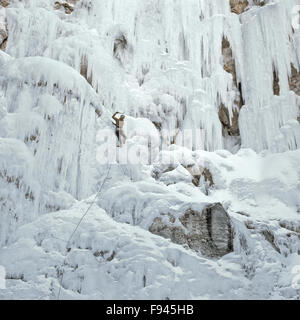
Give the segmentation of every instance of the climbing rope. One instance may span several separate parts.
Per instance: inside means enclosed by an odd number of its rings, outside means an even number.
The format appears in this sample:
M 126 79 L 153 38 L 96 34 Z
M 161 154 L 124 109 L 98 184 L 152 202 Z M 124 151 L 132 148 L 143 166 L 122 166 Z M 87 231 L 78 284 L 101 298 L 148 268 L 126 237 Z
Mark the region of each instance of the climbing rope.
M 106 181 L 109 175 L 111 167 L 111 164 L 108 169 L 107 173 L 101 185 L 92 202 L 83 215 L 77 224 L 68 241 L 67 240 L 66 250 L 67 252 L 71 251 L 72 248 L 69 248 L 69 245 L 74 235 L 77 231 L 80 225 L 92 207 L 96 202 L 98 197 L 99 196 Z M 64 269 L 63 269 L 61 277 L 59 284 L 59 290 L 57 298 L 58 301 L 60 298 L 61 291 L 64 274 Z M 66 265 L 67 253 L 63 263 L 62 267 Z

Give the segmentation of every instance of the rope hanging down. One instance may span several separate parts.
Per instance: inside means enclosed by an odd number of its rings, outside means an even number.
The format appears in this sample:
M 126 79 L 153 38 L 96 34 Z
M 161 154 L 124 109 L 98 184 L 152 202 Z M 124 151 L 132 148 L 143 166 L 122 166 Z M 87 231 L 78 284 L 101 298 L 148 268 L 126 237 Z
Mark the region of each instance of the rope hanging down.
M 98 196 L 99 196 L 106 181 L 109 175 L 111 167 L 111 164 L 108 169 L 107 173 L 101 185 L 92 202 L 83 215 L 76 226 L 69 239 L 67 242 L 66 248 L 67 252 L 71 251 L 71 248 L 69 248 L 69 245 L 74 235 L 78 229 L 80 225 L 84 219 L 87 215 L 90 210 L 97 200 Z M 60 298 L 61 291 L 64 274 L 64 269 L 62 272 L 61 279 L 59 283 L 59 290 L 57 298 L 58 301 Z M 66 264 L 67 254 L 64 260 L 63 266 L 67 265 Z

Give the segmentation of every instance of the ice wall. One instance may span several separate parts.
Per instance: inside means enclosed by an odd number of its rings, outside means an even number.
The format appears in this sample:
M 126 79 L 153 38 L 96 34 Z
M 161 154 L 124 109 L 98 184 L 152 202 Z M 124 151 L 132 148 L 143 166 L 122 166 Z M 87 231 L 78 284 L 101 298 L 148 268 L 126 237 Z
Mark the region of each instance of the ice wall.
M 175 139 L 175 129 L 182 128 L 196 129 L 200 127 L 204 130 L 205 140 L 205 149 L 212 150 L 224 148 L 221 125 L 218 116 L 218 108 L 222 101 L 232 112 L 235 95 L 232 76 L 223 69 L 221 48 L 223 35 L 230 40 L 232 47 L 236 49 L 237 63 L 242 63 L 237 48 L 241 47 L 241 36 L 238 16 L 231 14 L 228 1 L 189 1 L 188 5 L 183 1 L 99 1 L 77 1 L 73 12 L 69 16 L 62 11 L 53 11 L 53 4 L 47 1 L 27 1 L 7 10 L 8 24 L 10 35 L 7 46 L 7 52 L 13 57 L 36 56 L 45 56 L 64 62 L 83 74 L 98 92 L 106 108 L 111 111 L 120 110 L 134 116 L 142 116 L 150 118 L 160 130 L 167 129 L 171 132 L 166 141 Z M 238 68 L 238 80 L 241 76 L 242 68 Z M 39 29 L 39 37 L 35 36 Z
M 1 108 L 0 127 L 1 141 L 0 150 L 1 154 L 0 169 L 1 186 L 0 190 L 1 222 L 1 243 L 6 241 L 9 234 L 19 225 L 30 221 L 40 213 L 50 212 L 68 207 L 75 199 L 82 199 L 87 197 L 95 191 L 96 180 L 95 167 L 95 140 L 97 129 L 96 120 L 103 110 L 98 96 L 82 76 L 69 66 L 58 61 L 44 57 L 32 57 L 9 59 L 4 55 L 5 62 L 1 66 L 0 82 L 1 86 Z
M 248 9 L 242 15 L 230 12 L 230 1 L 181 0 L 151 1 L 128 0 L 124 1 L 71 1 L 74 5 L 74 11 L 67 15 L 64 9 L 55 10 L 52 1 L 28 0 L 14 3 L 7 10 L 9 37 L 6 51 L 13 57 L 44 56 L 66 63 L 83 75 L 99 94 L 106 109 L 112 111 L 118 110 L 134 116 L 144 116 L 153 121 L 160 130 L 168 129 L 170 134 L 164 136 L 167 143 L 176 139 L 176 129 L 202 129 L 203 141 L 194 145 L 195 149 L 203 148 L 210 151 L 230 147 L 223 135 L 218 112 L 222 103 L 228 109 L 230 122 L 235 110 L 240 111 L 235 100 L 243 98 L 242 114 L 239 126 L 243 147 L 249 147 L 259 151 L 266 148 L 275 151 L 294 149 L 299 145 L 299 129 L 296 120 L 299 113 L 298 100 L 289 90 L 288 78 L 291 73 L 291 62 L 298 70 L 299 31 L 292 28 L 294 9 L 299 0 L 258 2 L 250 0 Z M 224 57 L 222 53 L 222 38 L 228 39 L 236 68 L 234 77 L 224 70 Z M 280 99 L 273 95 L 273 72 L 279 77 Z
M 243 146 L 252 148 L 258 151 L 268 149 L 277 152 L 299 148 L 300 138 L 300 128 L 297 119 L 299 115 L 299 96 L 292 92 L 290 86 L 290 79 L 293 65 L 299 71 L 299 38 L 300 32 L 298 27 L 294 25 L 298 14 L 296 5 L 300 4 L 298 0 L 288 0 L 286 1 L 270 1 L 265 6 L 252 8 L 241 16 L 244 51 L 244 71 L 245 77 L 243 81 L 244 95 L 246 103 L 241 112 L 240 125 Z

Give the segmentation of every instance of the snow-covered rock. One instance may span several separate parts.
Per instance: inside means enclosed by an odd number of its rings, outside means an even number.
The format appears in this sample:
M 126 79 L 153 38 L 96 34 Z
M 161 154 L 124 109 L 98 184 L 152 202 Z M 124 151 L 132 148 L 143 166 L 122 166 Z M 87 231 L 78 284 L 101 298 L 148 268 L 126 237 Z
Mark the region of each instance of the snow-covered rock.
M 201 253 L 202 255 L 210 257 L 220 257 L 233 251 L 233 235 L 232 226 L 228 215 L 221 204 L 213 204 L 204 208 L 202 212 L 197 212 L 193 210 L 189 209 L 177 220 L 171 215 L 167 216 L 168 222 L 164 223 L 161 217 L 156 218 L 151 226 L 148 231 L 172 240 L 172 242 L 186 246 Z

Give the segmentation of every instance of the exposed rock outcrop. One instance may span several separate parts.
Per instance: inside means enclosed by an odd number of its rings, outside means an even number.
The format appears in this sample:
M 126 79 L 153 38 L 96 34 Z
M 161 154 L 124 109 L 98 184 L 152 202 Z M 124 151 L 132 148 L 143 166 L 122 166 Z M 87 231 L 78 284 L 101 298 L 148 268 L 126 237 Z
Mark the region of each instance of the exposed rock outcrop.
M 233 251 L 233 244 L 232 227 L 230 219 L 227 213 L 221 204 L 217 202 L 217 204 L 208 205 L 202 212 L 200 212 L 189 209 L 177 220 L 170 214 L 168 223 L 161 217 L 157 217 L 149 229 L 150 232 L 168 239 L 177 244 L 183 245 L 204 255 L 205 256 L 213 258 L 219 258 Z
M 7 39 L 8 37 L 7 30 L 3 28 L 3 30 L 0 25 L 0 50 L 5 51 L 6 47 Z
M 192 181 L 195 186 L 199 186 L 199 183 L 201 179 L 202 177 L 204 181 L 208 186 L 209 187 L 213 187 L 214 185 L 214 183 L 212 175 L 209 169 L 204 167 L 200 167 L 193 165 L 195 166 L 187 166 L 186 168 L 189 172 L 192 175 L 193 179 Z
M 239 112 L 243 104 L 243 98 L 241 89 L 241 85 L 237 83 L 236 66 L 235 60 L 233 54 L 230 43 L 227 38 L 223 36 L 222 43 L 223 66 L 224 70 L 232 75 L 233 82 L 235 87 L 236 94 L 234 102 L 235 108 L 234 107 L 231 119 L 230 116 L 229 111 L 227 107 L 224 103 L 221 103 L 219 109 L 219 118 L 222 125 L 222 133 L 224 137 L 229 136 L 240 136 L 239 125 Z
M 0 0 L 0 8 L 2 6 L 3 7 L 7 7 L 10 3 L 10 1 L 8 0 Z
M 74 10 L 74 4 L 76 4 L 77 0 L 70 0 L 68 1 L 61 1 L 63 2 L 56 1 L 54 5 L 54 6 L 56 10 L 60 10 L 62 7 L 64 10 L 66 15 L 67 14 L 71 14 Z
M 230 0 L 230 7 L 232 12 L 237 14 L 241 14 L 245 11 L 246 11 L 249 5 L 249 1 L 247 0 Z M 266 4 L 266 0 L 253 0 L 253 4 L 257 6 L 263 6 Z
M 237 83 L 236 76 L 236 70 L 235 61 L 233 55 L 232 49 L 231 48 L 230 43 L 227 38 L 223 36 L 222 43 L 222 48 L 223 62 L 223 66 L 224 70 L 232 75 L 234 83 L 236 84 Z
M 276 71 L 274 69 L 273 74 L 273 91 L 274 95 L 275 95 L 279 96 L 280 94 L 280 90 L 279 79 Z
M 239 128 L 239 121 L 238 123 L 239 117 L 239 111 L 237 108 L 233 110 L 233 115 L 231 119 L 230 118 L 229 112 L 225 105 L 222 103 L 219 109 L 219 113 L 218 113 L 220 121 L 222 125 L 222 132 L 224 137 L 227 136 L 239 136 L 240 133 Z
M 280 222 L 280 226 L 285 229 L 295 232 L 299 234 L 299 238 L 300 236 L 300 222 L 298 221 L 294 221 L 292 222 L 287 220 L 283 220 L 281 221 Z
M 297 70 L 293 64 L 291 64 L 291 74 L 289 80 L 289 84 L 290 90 L 294 91 L 296 94 L 300 96 L 300 70 Z
M 297 70 L 293 64 L 291 64 L 291 73 L 289 79 L 289 86 L 290 90 L 294 92 L 296 95 L 300 96 L 300 70 Z M 299 113 L 297 119 L 300 124 L 300 105 L 299 107 Z
M 5 15 L 6 10 L 5 7 L 10 3 L 6 1 L 0 1 L 0 50 L 5 51 L 8 37 L 8 33 L 6 19 L 6 13 Z
M 248 6 L 249 5 L 248 0 L 230 0 L 230 4 L 231 10 L 233 13 L 239 14 L 243 13 Z
M 276 250 L 279 254 L 280 252 L 280 250 L 276 244 L 274 235 L 270 230 L 266 229 L 262 231 L 262 234 L 266 240 L 270 243 L 274 250 Z

